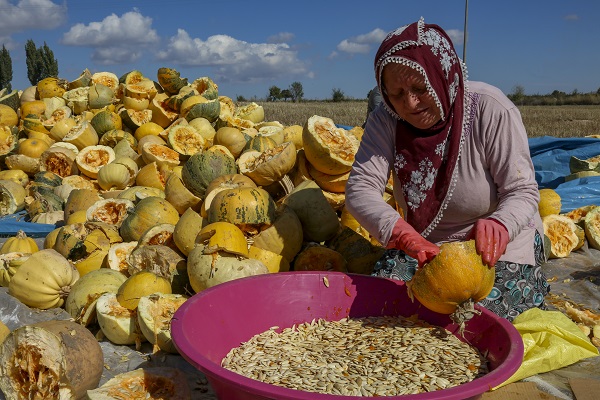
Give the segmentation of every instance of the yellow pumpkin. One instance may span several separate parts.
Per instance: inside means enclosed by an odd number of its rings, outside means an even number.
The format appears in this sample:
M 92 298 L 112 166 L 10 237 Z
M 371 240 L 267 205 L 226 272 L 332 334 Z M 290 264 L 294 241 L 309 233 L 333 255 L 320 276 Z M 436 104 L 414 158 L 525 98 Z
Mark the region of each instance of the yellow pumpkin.
M 44 140 L 32 138 L 28 138 L 20 142 L 18 146 L 18 153 L 31 157 L 35 158 L 39 158 L 43 152 L 49 148 L 50 146 L 48 142 Z
M 117 292 L 116 297 L 119 304 L 129 310 L 135 310 L 139 303 L 141 297 L 155 293 L 172 293 L 171 283 L 168 279 L 149 271 L 142 270 L 135 273 L 129 277 L 122 283 Z
M 34 253 L 40 250 L 36 242 L 33 238 L 27 236 L 23 230 L 19 230 L 15 236 L 8 238 L 0 248 L 0 254 L 6 254 L 11 252 Z
M 539 203 L 539 212 L 541 217 L 553 214 L 560 214 L 562 205 L 561 198 L 559 194 L 553 189 L 549 188 L 539 189 L 539 194 L 540 198 Z
M 312 245 L 301 251 L 294 260 L 294 271 L 329 271 L 348 272 L 346 259 L 339 252 L 321 245 Z
M 188 255 L 190 251 L 194 248 L 197 235 L 206 223 L 206 220 L 191 208 L 188 208 L 181 216 L 174 228 L 173 235 L 173 239 L 178 249 L 186 256 Z
M 481 256 L 477 253 L 474 240 L 460 242 L 451 242 L 443 243 L 440 247 L 440 253 L 430 262 L 417 270 L 412 279 L 407 282 L 409 293 L 428 309 L 443 314 L 452 314 L 453 320 L 462 325 L 468 318 L 468 312 L 473 310 L 473 304 L 485 299 L 493 288 L 495 277 L 495 268 L 484 265 Z
M 248 246 L 243 232 L 235 225 L 228 222 L 221 221 L 209 224 L 202 228 L 198 234 L 196 240 L 197 243 L 202 243 L 205 247 L 205 255 L 211 252 L 223 251 L 248 257 Z
M 32 254 L 19 268 L 10 281 L 9 286 L 9 293 L 23 303 L 31 307 L 42 309 L 48 309 L 56 307 L 61 307 L 64 303 L 70 291 L 71 286 L 78 280 L 80 276 L 78 270 L 72 265 L 70 261 L 53 249 L 44 249 Z

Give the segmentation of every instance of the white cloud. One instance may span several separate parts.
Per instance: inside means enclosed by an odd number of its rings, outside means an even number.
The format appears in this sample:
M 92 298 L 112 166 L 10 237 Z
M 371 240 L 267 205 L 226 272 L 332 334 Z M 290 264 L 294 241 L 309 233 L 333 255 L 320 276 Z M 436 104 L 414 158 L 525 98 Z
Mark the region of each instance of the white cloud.
M 452 41 L 455 46 L 462 45 L 464 44 L 464 33 L 462 30 L 452 29 L 447 29 L 449 30 L 445 30 L 445 31 L 448 35 Z
M 143 49 L 160 41 L 159 37 L 152 27 L 152 18 L 144 16 L 137 11 L 132 11 L 124 14 L 120 17 L 114 14 L 108 16 L 99 22 L 92 22 L 87 25 L 80 23 L 72 26 L 70 30 L 63 35 L 62 44 L 76 46 L 82 46 L 94 48 L 92 55 L 92 61 L 105 65 L 131 62 L 140 58 Z
M 377 28 L 368 33 L 360 35 L 347 39 L 342 40 L 336 47 L 337 51 L 353 54 L 365 54 L 369 52 L 373 45 L 379 46 L 379 45 L 386 36 L 386 32 L 379 28 Z M 333 56 L 333 52 L 331 56 Z
M 67 18 L 67 8 L 66 3 L 61 5 L 48 0 L 21 0 L 14 4 L 6 0 L 0 0 L 0 37 L 9 36 L 15 33 L 31 29 L 37 29 L 46 30 L 53 29 L 63 24 Z
M 579 16 L 576 14 L 569 14 L 564 17 L 565 20 L 575 21 L 579 19 Z
M 185 30 L 179 29 L 177 35 L 170 38 L 166 49 L 157 53 L 157 59 L 184 66 L 206 66 L 213 67 L 215 72 L 214 80 L 232 82 L 253 82 L 276 79 L 283 76 L 295 76 L 308 74 L 307 66 L 298 57 L 297 52 L 290 49 L 288 44 L 249 43 L 226 35 L 215 35 L 208 37 L 205 41 L 197 38 L 191 38 Z
M 274 35 L 268 37 L 267 40 L 268 43 L 287 43 L 293 40 L 295 36 L 293 33 L 287 32 L 281 32 Z

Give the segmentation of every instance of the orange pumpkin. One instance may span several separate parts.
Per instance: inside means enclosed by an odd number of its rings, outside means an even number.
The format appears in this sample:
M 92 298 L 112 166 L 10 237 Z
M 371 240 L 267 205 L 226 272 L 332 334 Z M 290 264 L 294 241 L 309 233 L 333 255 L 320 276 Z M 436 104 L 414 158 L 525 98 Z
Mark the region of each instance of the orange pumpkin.
M 476 251 L 474 239 L 463 242 L 453 242 L 443 243 L 440 247 L 440 253 L 429 263 L 418 269 L 412 279 L 407 282 L 409 293 L 428 309 L 443 314 L 451 314 L 454 321 L 462 325 L 469 317 L 469 312 L 473 312 L 472 305 L 486 298 L 493 288 L 495 277 L 495 268 L 490 268 L 483 264 L 481 257 Z

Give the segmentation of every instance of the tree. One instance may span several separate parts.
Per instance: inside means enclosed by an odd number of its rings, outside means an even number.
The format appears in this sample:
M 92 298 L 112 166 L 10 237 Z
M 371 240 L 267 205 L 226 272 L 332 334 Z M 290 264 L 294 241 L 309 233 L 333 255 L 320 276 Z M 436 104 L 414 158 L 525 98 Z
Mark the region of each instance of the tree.
M 35 85 L 39 82 L 40 78 L 40 73 L 39 69 L 40 63 L 40 57 L 34 42 L 30 38 L 26 43 L 25 47 L 26 55 L 27 76 L 29 81 L 30 81 L 31 85 Z
M 338 88 L 333 88 L 332 91 L 332 101 L 335 102 L 340 102 L 345 100 L 345 96 L 344 92 L 340 89 Z
M 525 97 L 525 90 L 523 86 L 521 85 L 516 85 L 513 89 L 513 93 L 508 95 L 507 97 L 516 104 L 518 104 L 517 103 L 522 105 L 522 103 Z
M 290 90 L 289 89 L 285 89 L 281 91 L 280 98 L 283 98 L 285 102 L 288 99 L 292 99 L 292 94 Z
M 43 62 L 44 68 L 44 75 L 42 79 L 46 77 L 58 77 L 58 61 L 54 57 L 52 50 L 47 46 L 46 42 L 44 42 L 44 45 L 39 49 L 40 55 Z
M 276 86 L 271 86 L 269 89 L 269 94 L 267 100 L 273 102 L 281 98 L 281 89 Z
M 291 97 L 292 101 L 296 102 L 300 101 L 303 97 L 304 96 L 302 84 L 299 82 L 293 82 L 290 86 L 289 90 L 291 94 Z
M 36 85 L 41 80 L 47 77 L 58 77 L 58 63 L 52 51 L 45 42 L 43 46 L 37 49 L 33 40 L 29 39 L 26 43 L 25 47 L 26 55 L 27 75 L 31 85 Z
M 12 92 L 11 82 L 13 77 L 12 62 L 9 51 L 8 51 L 3 44 L 0 54 L 0 90 L 6 88 L 8 92 Z

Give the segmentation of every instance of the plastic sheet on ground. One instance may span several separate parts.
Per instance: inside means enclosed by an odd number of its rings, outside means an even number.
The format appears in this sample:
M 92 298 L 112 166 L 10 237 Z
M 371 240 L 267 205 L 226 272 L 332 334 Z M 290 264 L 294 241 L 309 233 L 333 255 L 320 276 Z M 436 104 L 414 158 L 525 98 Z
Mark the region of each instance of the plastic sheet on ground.
M 571 174 L 569 164 L 570 158 L 574 156 L 580 159 L 585 159 L 600 155 L 600 139 L 594 138 L 559 138 L 548 136 L 534 138 L 529 138 L 530 151 L 536 175 L 536 180 L 540 188 L 552 188 L 562 197 L 562 209 L 565 213 L 579 207 L 592 204 L 600 205 L 600 176 L 586 177 L 565 181 L 565 177 Z
M 21 211 L 21 212 L 0 217 L 0 238 L 6 238 L 15 236 L 18 231 L 21 230 L 25 232 L 29 237 L 36 238 L 44 238 L 57 227 L 53 224 L 44 224 L 26 221 L 26 211 Z

